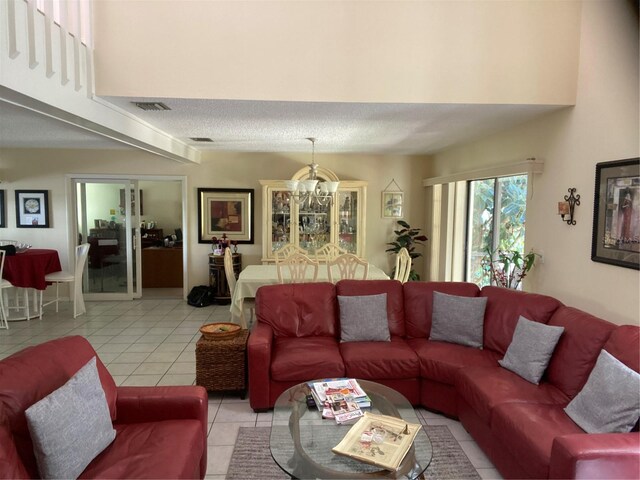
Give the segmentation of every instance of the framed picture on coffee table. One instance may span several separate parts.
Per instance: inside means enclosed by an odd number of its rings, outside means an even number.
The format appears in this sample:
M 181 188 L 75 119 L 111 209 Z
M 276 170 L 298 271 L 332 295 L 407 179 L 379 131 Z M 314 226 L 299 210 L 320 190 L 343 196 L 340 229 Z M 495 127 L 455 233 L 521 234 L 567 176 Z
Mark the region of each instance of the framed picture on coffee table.
M 596 166 L 596 176 L 592 241 L 592 260 L 598 262 L 605 263 L 638 270 L 640 266 L 640 158 L 635 158 L 616 161 L 599 163 Z
M 16 216 L 16 226 L 19 228 L 49 228 L 49 215 L 48 194 L 48 190 L 15 190 Z

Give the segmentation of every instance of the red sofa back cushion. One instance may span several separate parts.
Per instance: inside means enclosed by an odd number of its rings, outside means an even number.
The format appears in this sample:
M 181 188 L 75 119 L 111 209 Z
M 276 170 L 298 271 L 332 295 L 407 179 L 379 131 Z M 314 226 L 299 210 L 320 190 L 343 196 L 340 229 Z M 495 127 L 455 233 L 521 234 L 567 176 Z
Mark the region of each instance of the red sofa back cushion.
M 406 333 L 407 337 L 418 338 L 428 338 L 430 333 L 432 323 L 433 301 L 433 292 L 436 291 L 451 295 L 473 297 L 477 297 L 481 291 L 475 283 L 461 282 L 409 282 L 404 284 L 404 305 L 406 324 Z
M 631 325 L 623 325 L 616 328 L 611 334 L 608 340 L 604 346 L 604 349 L 630 368 L 640 373 L 640 327 Z
M 553 313 L 563 304 L 554 298 L 543 295 L 523 292 L 505 288 L 488 286 L 482 288 L 480 295 L 488 298 L 485 312 L 484 333 L 484 347 L 504 355 L 511 342 L 518 319 L 521 315 L 530 320 L 547 324 Z
M 62 386 L 83 366 L 93 357 L 97 355 L 90 343 L 82 336 L 71 336 L 50 341 L 36 346 L 30 347 L 0 361 L 0 410 L 4 411 L 7 423 L 12 432 L 18 454 L 31 476 L 37 476 L 37 469 L 31 440 L 24 412 L 29 407 Z M 116 418 L 116 400 L 117 392 L 115 382 L 101 360 L 97 357 L 97 365 L 100 378 L 106 397 L 112 421 Z
M 260 321 L 271 326 L 276 337 L 337 336 L 338 310 L 335 285 L 327 282 L 321 283 L 310 283 L 271 285 L 260 287 L 256 295 L 256 315 Z
M 549 321 L 549 325 L 564 327 L 564 331 L 555 349 L 545 374 L 548 382 L 559 388 L 564 393 L 572 399 L 581 390 L 594 366 L 598 356 L 601 350 L 616 327 L 614 324 L 572 307 L 563 306 L 557 310 Z
M 405 336 L 405 330 L 404 306 L 403 295 L 403 287 L 402 283 L 396 280 L 341 280 L 336 285 L 337 295 L 346 296 L 356 296 L 373 295 L 387 293 L 387 312 L 390 334 L 393 336 Z

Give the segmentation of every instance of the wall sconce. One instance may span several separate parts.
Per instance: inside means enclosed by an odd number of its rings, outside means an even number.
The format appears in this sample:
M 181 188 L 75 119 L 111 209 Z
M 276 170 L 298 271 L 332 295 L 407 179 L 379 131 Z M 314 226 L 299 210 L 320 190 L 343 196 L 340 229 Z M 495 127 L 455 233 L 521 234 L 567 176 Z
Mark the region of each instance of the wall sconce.
M 576 191 L 576 188 L 568 188 L 569 195 L 564 196 L 564 202 L 558 202 L 558 214 L 561 215 L 562 220 L 566 222 L 569 225 L 576 225 L 576 221 L 574 219 L 574 210 L 576 205 L 580 205 L 580 195 L 574 195 Z M 566 215 L 568 215 L 569 219 L 565 219 Z

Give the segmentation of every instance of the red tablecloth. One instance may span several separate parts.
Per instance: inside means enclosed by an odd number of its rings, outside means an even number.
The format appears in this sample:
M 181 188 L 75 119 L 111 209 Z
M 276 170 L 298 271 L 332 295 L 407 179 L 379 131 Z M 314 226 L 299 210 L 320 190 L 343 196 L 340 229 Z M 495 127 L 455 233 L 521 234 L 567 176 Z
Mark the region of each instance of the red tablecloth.
M 45 275 L 54 272 L 62 270 L 57 250 L 45 249 L 30 249 L 22 253 L 19 253 L 13 256 L 5 256 L 5 261 L 3 273 L 3 277 L 16 287 L 31 288 L 42 290 L 46 289 Z

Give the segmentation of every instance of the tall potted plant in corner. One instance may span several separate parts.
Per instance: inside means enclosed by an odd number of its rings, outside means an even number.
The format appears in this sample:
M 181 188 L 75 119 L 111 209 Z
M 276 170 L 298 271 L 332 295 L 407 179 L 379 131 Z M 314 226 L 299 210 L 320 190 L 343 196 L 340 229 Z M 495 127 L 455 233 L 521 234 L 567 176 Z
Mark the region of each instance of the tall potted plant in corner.
M 387 243 L 391 247 L 385 250 L 385 251 L 390 253 L 397 254 L 401 248 L 406 248 L 412 260 L 412 268 L 409 276 L 409 280 L 420 280 L 419 274 L 413 270 L 413 260 L 423 255 L 422 253 L 416 252 L 414 248 L 418 245 L 425 245 L 422 242 L 429 240 L 426 236 L 420 233 L 421 228 L 413 228 L 406 222 L 402 220 L 398 220 L 397 222 L 402 228 L 399 230 L 394 230 L 396 237 L 395 241 Z

